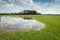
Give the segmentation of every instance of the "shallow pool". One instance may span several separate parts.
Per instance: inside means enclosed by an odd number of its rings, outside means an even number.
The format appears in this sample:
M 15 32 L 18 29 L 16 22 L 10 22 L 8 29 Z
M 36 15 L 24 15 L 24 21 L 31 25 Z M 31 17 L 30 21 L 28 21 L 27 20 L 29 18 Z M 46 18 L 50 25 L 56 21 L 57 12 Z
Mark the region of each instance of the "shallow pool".
M 39 30 L 45 27 L 45 24 L 44 24 L 40 22 L 35 19 L 27 19 L 14 17 L 8 16 L 1 16 L 0 21 L 0 28 L 8 30 Z

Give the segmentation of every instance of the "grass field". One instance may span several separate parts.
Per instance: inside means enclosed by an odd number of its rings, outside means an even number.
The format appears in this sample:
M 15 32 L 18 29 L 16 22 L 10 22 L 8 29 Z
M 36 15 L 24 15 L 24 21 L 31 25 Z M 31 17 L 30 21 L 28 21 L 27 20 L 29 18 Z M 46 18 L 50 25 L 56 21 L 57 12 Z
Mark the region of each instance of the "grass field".
M 54 15 L 8 15 L 8 16 L 14 16 L 14 17 L 32 17 L 38 20 L 38 21 L 40 21 L 46 24 L 46 27 L 43 29 L 38 31 L 15 31 L 15 32 L 0 33 L 0 40 L 60 40 L 60 16 L 57 16 L 56 15 L 54 16 Z M 4 16 L 7 16 L 7 15 L 4 15 Z M 2 15 L 3 16 L 3 15 Z

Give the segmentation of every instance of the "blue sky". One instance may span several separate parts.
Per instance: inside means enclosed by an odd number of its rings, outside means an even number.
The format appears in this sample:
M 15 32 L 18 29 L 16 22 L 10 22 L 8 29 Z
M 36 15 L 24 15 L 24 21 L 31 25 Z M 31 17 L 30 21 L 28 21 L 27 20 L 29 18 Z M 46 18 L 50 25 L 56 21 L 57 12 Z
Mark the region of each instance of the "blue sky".
M 40 13 L 45 14 L 60 14 L 60 0 L 0 0 L 0 13 L 10 13 L 14 12 L 12 13 L 19 12 L 25 10 L 35 10 Z
M 38 3 L 39 2 L 44 3 L 49 2 L 47 3 L 54 2 L 54 0 L 33 0 L 33 1 Z

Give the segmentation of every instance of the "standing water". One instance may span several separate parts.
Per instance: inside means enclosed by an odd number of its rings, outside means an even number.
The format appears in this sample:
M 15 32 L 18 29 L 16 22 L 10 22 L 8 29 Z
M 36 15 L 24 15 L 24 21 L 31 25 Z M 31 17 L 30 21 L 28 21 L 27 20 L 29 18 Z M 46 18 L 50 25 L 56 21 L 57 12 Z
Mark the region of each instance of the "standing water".
M 44 28 L 45 24 L 42 23 L 37 21 L 38 20 L 32 19 L 19 18 L 8 16 L 1 16 L 0 21 L 0 28 L 8 30 L 39 30 L 43 28 Z

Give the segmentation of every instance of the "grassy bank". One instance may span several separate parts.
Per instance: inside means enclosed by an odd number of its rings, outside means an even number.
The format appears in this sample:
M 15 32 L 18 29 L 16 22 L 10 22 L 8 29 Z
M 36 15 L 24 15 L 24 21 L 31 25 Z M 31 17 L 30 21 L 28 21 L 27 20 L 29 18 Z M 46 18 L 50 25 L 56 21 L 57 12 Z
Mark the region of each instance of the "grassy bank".
M 9 15 L 8 16 L 19 17 L 32 17 L 36 19 L 41 22 L 45 23 L 46 25 L 47 26 L 43 29 L 38 31 L 19 31 L 11 32 L 3 33 L 1 34 L 0 32 L 0 40 L 60 40 L 60 16 L 56 15 L 58 16 L 54 15 L 56 16 L 52 15 Z M 1 16 L 7 16 L 7 15 L 0 15 Z

